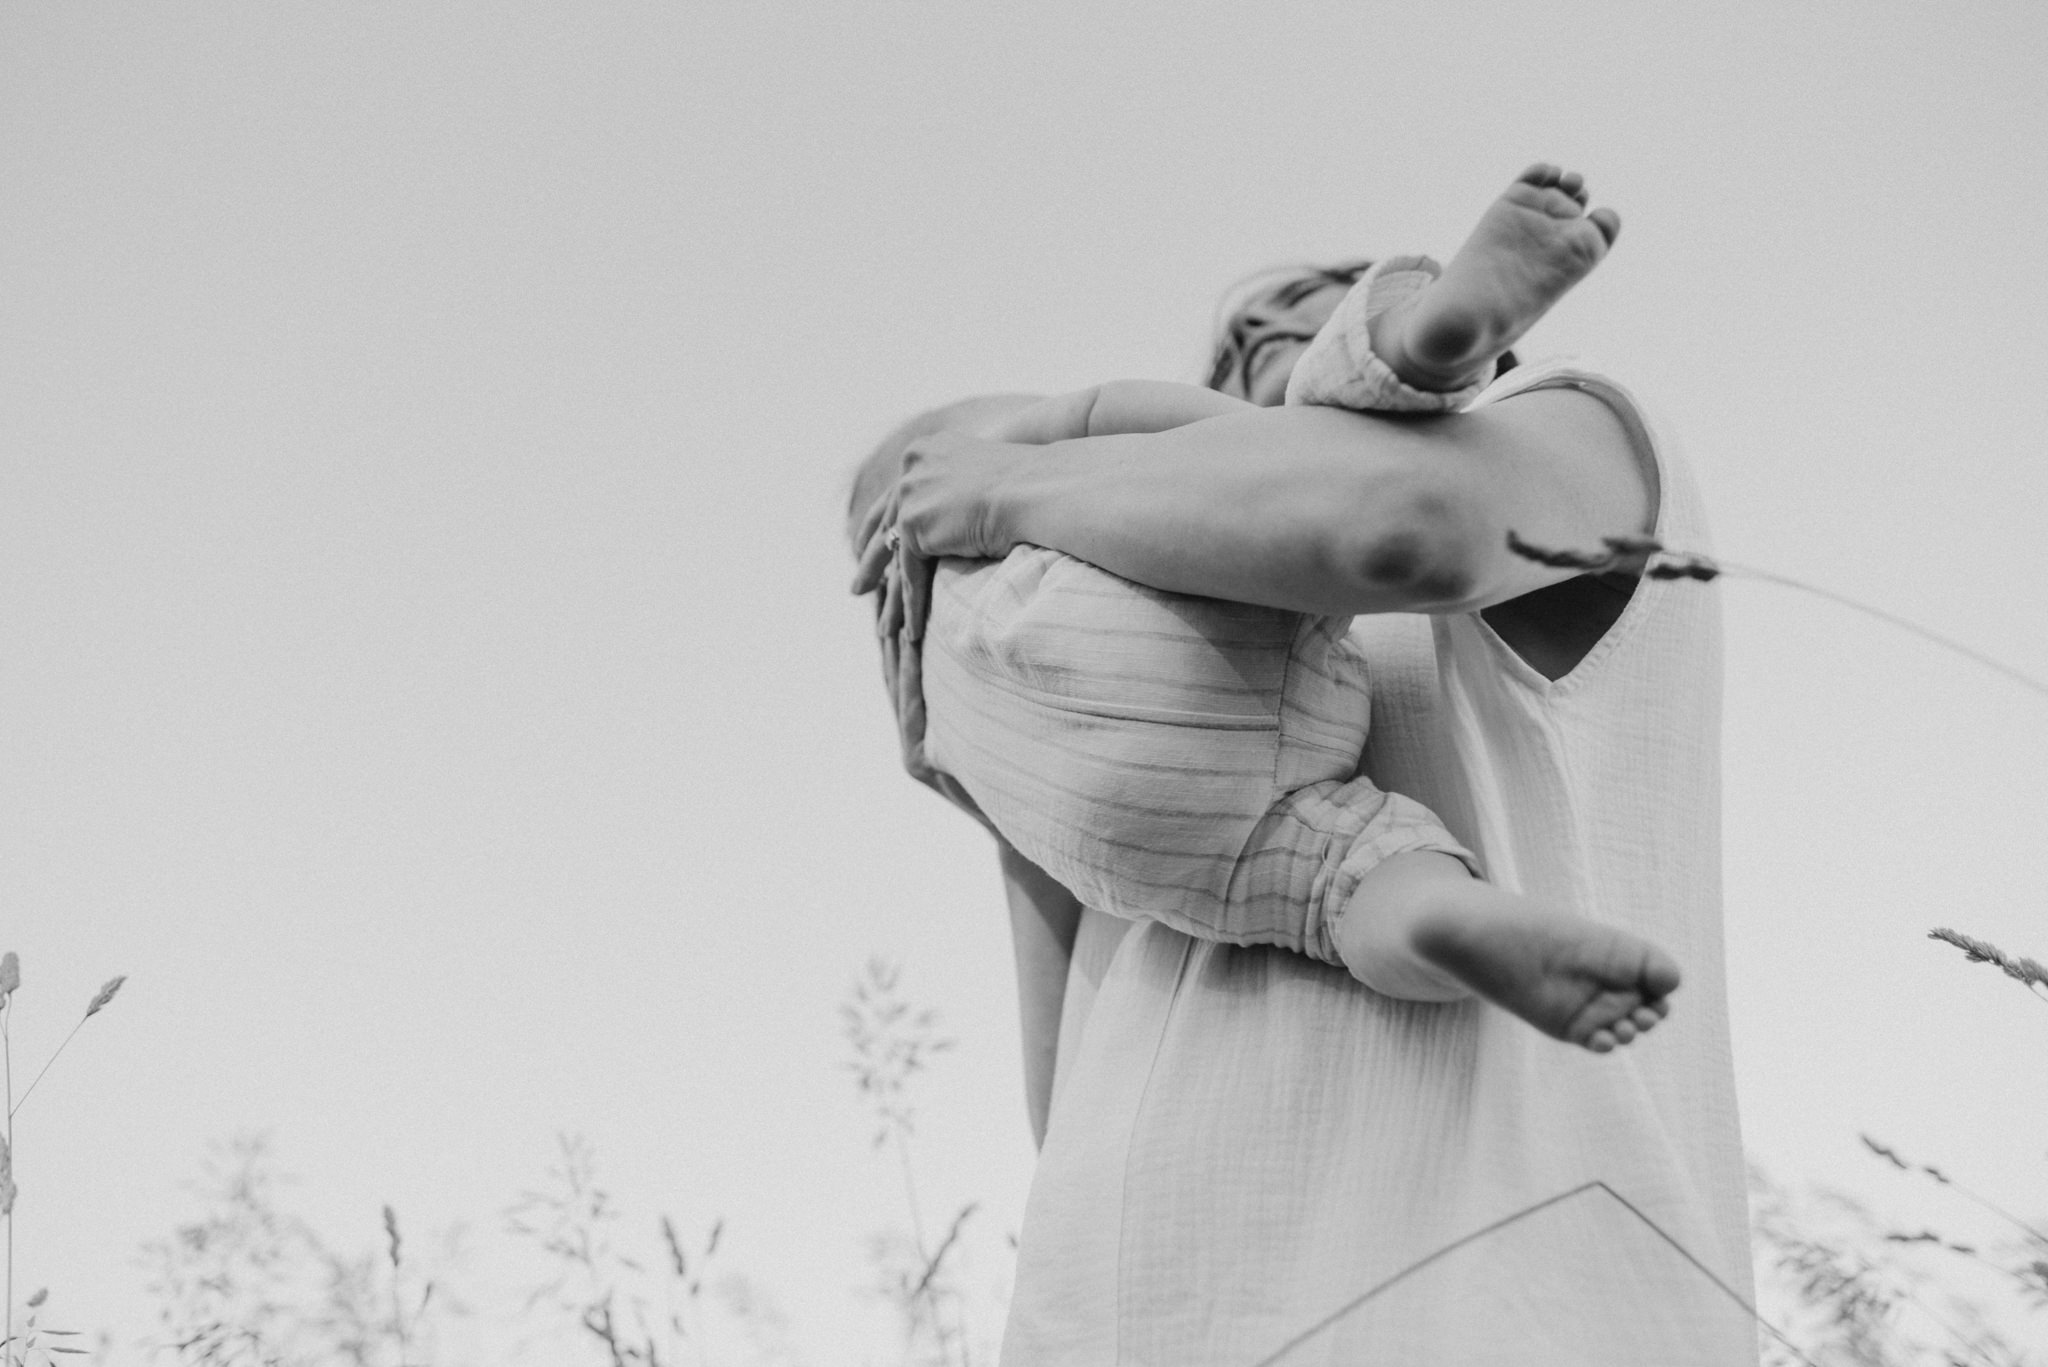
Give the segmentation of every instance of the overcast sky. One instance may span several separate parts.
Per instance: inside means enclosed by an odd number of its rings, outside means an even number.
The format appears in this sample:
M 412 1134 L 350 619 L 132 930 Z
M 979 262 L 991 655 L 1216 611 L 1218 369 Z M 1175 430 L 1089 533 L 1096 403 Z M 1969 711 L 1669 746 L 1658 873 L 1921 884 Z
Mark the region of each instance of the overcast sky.
M 1532 159 L 1578 167 L 1627 225 L 1610 260 L 1521 350 L 1586 354 L 1633 384 L 1681 436 L 1702 475 L 1725 556 L 1864 598 L 2048 676 L 2048 341 L 2046 10 L 2029 3 L 1418 4 L 855 3 L 14 3 L 0 17 L 0 947 L 22 954 L 15 1074 L 41 1061 L 106 976 L 131 975 L 17 1119 L 17 1288 L 51 1284 L 61 1318 L 131 1336 L 149 1325 L 132 1251 L 196 1210 L 183 1189 L 210 1138 L 267 1128 L 303 1209 L 341 1244 L 371 1247 L 385 1201 L 420 1231 L 468 1220 L 483 1243 L 566 1129 L 586 1134 L 627 1209 L 728 1226 L 723 1259 L 779 1299 L 808 1363 L 887 1358 L 863 1239 L 902 1220 L 900 1190 L 853 1097 L 834 1007 L 869 955 L 886 956 L 960 1042 L 927 1079 L 917 1160 L 933 1211 L 978 1199 L 975 1277 L 999 1284 L 1030 1173 L 1004 919 L 987 838 L 900 774 L 838 518 L 850 463 L 901 415 L 966 393 L 1198 376 L 1217 295 L 1270 263 L 1454 246 L 1486 200 Z M 1915 1221 L 1948 1210 L 1861 1152 L 1864 1130 L 2030 1212 L 2048 1210 L 2048 1015 L 2018 987 L 1923 936 L 1943 923 L 2048 958 L 2048 701 L 1836 607 L 1768 585 L 1726 583 L 1728 928 L 1739 1081 L 1749 1147 L 1781 1179 L 1842 1184 Z

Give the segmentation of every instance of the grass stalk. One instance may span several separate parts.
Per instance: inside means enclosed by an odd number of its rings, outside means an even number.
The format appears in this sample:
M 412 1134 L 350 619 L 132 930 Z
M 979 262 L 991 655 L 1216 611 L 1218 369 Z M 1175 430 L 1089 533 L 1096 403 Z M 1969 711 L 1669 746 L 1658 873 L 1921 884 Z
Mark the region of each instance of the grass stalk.
M 10 1088 L 7 1120 L 11 1123 L 14 1112 L 20 1108 L 33 1093 L 36 1087 L 84 1024 L 86 1017 L 81 1017 L 36 1075 L 18 1101 L 12 1098 Z
M 1995 657 L 1895 613 L 1805 581 L 1758 568 L 1725 561 L 1713 561 L 1722 575 L 1776 584 L 1818 597 L 1893 626 L 1996 673 L 2044 697 L 2048 697 L 2048 683 Z
M 1902 1171 L 1918 1171 L 1942 1186 L 1948 1187 L 2021 1231 L 2032 1240 L 2048 1249 L 2048 1235 L 2017 1215 L 1955 1180 L 1939 1167 L 1907 1160 L 1893 1149 L 1866 1134 L 1859 1134 L 1859 1138 L 1870 1151 Z
M 11 1021 L 13 994 L 10 990 L 0 1002 L 0 1068 L 4 1068 L 7 1109 L 5 1127 L 7 1170 L 0 1177 L 0 1189 L 6 1196 L 6 1211 L 5 1330 L 6 1362 L 12 1363 L 15 1359 L 12 1313 L 13 1309 L 14 1236 L 12 1167 L 14 1151 L 13 1116 L 15 1108 L 12 1090 L 11 1067 Z
M 1526 542 L 1511 530 L 1507 534 L 1507 548 L 1519 557 L 1552 567 L 1578 569 L 1592 573 L 1630 574 L 1649 579 L 1691 579 L 1707 582 L 1726 576 L 1770 583 L 1812 595 L 1893 626 L 2003 676 L 2044 697 L 2048 697 L 2048 682 L 1975 648 L 1886 609 L 1797 578 L 1695 552 L 1672 550 L 1653 537 L 1638 535 L 1604 537 L 1602 550 L 1551 549 Z
M 1531 1204 L 1435 1250 L 1373 1286 L 1276 1349 L 1253 1367 L 1270 1367 L 1402 1281 L 1461 1248 L 1484 1239 L 1546 1209 L 1591 1193 L 1604 1194 L 1670 1246 L 1692 1267 L 1809 1367 L 1820 1367 L 1763 1316 L 1752 1302 L 1744 1297 L 1652 1218 L 1600 1179 L 1596 1179 Z
M 391 1268 L 390 1296 L 393 1313 L 394 1332 L 398 1342 L 400 1363 L 398 1367 L 410 1367 L 410 1350 L 404 1314 L 400 1299 L 401 1243 L 395 1212 L 392 1206 L 386 1204 L 382 1211 L 384 1227 L 388 1238 L 388 1251 Z

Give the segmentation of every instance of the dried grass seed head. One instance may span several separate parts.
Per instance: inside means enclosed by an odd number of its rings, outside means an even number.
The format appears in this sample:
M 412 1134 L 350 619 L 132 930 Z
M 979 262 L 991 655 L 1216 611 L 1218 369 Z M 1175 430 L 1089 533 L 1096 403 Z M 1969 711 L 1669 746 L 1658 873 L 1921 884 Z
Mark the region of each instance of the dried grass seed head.
M 92 999 L 84 1015 L 88 1018 L 95 1014 L 111 1002 L 125 981 L 125 975 L 117 975 L 106 982 Z

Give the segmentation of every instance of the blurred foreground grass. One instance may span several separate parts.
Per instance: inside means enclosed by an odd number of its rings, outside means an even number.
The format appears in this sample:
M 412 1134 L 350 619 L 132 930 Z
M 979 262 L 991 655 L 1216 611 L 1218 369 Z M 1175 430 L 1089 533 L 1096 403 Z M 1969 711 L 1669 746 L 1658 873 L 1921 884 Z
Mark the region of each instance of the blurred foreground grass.
M 461 1231 L 419 1242 L 385 1205 L 381 1246 L 339 1247 L 286 1206 L 283 1179 L 267 1139 L 247 1135 L 215 1144 L 193 1189 L 201 1212 L 141 1251 L 156 1328 L 144 1343 L 122 1344 L 49 1323 L 49 1288 L 14 1299 L 12 1130 L 16 1100 L 9 1028 L 21 977 L 14 954 L 0 960 L 0 1068 L 4 1068 L 7 1124 L 0 1146 L 0 1217 L 5 1217 L 8 1324 L 0 1367 L 169 1362 L 188 1367 L 486 1367 L 512 1360 L 621 1367 L 792 1367 L 800 1361 L 771 1288 L 724 1264 L 722 1220 L 686 1236 L 666 1213 L 622 1211 L 601 1183 L 592 1145 L 566 1134 L 542 1180 L 502 1209 L 497 1234 L 520 1267 L 510 1283 L 487 1284 Z M 2048 1367 L 2048 1238 L 2041 1226 L 1930 1164 L 1916 1162 L 1865 1135 L 1871 1158 L 1936 1184 L 1994 1232 L 1968 1241 L 1931 1228 L 1901 1229 L 1844 1194 L 1817 1187 L 1794 1191 L 1753 1167 L 1751 1202 L 1760 1314 L 1777 1332 L 1759 1331 L 1764 1367 Z M 970 1244 L 986 1240 L 973 1203 L 928 1226 L 920 1199 L 916 1155 L 916 1082 L 953 1043 L 901 989 L 899 967 L 870 960 L 839 1009 L 856 1096 L 875 1122 L 874 1147 L 901 1176 L 906 1226 L 869 1237 L 874 1296 L 892 1311 L 903 1367 L 973 1367 L 994 1362 L 1002 1308 L 970 1297 L 961 1277 Z M 2038 965 L 1952 931 L 1934 934 L 2039 994 Z M 50 1061 L 119 990 L 118 977 L 100 991 Z

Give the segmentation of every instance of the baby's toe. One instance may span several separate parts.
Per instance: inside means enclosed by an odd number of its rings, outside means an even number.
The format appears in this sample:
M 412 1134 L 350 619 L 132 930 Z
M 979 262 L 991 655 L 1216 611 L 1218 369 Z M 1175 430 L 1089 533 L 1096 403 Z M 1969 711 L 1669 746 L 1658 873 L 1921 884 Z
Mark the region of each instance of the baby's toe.
M 1556 185 L 1562 174 L 1560 168 L 1547 163 L 1537 163 L 1528 167 L 1517 179 L 1522 183 L 1541 188 Z
M 1599 1053 L 1611 1052 L 1616 1046 L 1616 1040 L 1612 1033 L 1604 1028 L 1593 1032 L 1585 1041 L 1585 1047 L 1594 1052 Z
M 1636 1008 L 1629 1017 L 1638 1031 L 1646 1032 L 1651 1029 L 1663 1018 L 1664 1012 L 1647 1005 Z
M 1556 186 L 1582 205 L 1588 200 L 1583 177 L 1579 172 L 1567 171 L 1562 173 Z

